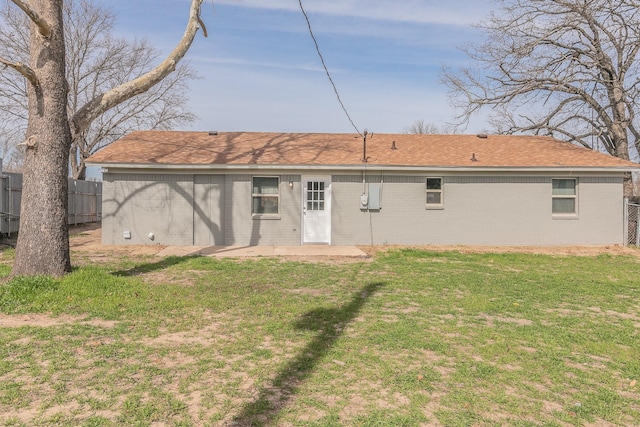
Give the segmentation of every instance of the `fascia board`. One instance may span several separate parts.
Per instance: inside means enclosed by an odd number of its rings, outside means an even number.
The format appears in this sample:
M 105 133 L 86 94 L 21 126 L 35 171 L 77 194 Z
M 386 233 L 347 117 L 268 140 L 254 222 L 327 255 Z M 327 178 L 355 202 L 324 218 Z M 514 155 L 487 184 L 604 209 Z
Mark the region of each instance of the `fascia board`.
M 254 165 L 178 164 L 142 164 L 120 163 L 88 163 L 88 165 L 109 169 L 146 170 L 173 171 L 177 170 L 186 171 L 237 171 L 260 170 L 281 170 L 320 171 L 349 171 L 360 172 L 364 170 L 371 171 L 424 172 L 422 171 L 435 172 L 537 172 L 553 173 L 564 172 L 611 172 L 620 173 L 631 172 L 640 170 L 640 164 L 636 167 L 595 167 L 575 166 L 515 167 L 483 167 L 479 166 L 471 167 L 449 166 L 412 166 L 359 164 L 355 165 L 288 165 L 282 164 L 260 165 Z

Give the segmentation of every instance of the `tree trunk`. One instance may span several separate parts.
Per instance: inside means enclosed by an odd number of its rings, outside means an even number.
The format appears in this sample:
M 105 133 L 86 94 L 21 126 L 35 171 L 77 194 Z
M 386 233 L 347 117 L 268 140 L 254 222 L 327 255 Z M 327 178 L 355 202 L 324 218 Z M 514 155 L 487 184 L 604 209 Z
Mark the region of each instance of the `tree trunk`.
M 67 114 L 67 86 L 65 78 L 65 53 L 62 18 L 62 0 L 32 0 L 29 4 L 50 26 L 51 32 L 47 37 L 43 36 L 39 27 L 32 23 L 30 41 L 30 62 L 39 84 L 28 84 L 29 106 L 29 118 L 25 144 L 25 157 L 20 226 L 16 249 L 16 255 L 12 275 L 26 274 L 30 275 L 41 274 L 59 276 L 71 270 L 67 222 L 67 173 L 71 138 Z
M 636 196 L 635 191 L 635 186 L 633 180 L 633 176 L 631 172 L 627 172 L 624 174 L 623 181 L 623 193 L 624 197 L 631 197 Z
M 82 163 L 76 171 L 75 173 L 74 171 L 74 179 L 78 180 L 82 180 L 82 181 L 86 180 L 86 167 L 84 163 Z
M 630 160 L 629 151 L 629 142 L 626 127 L 618 124 L 615 124 L 611 126 L 613 144 L 615 148 L 613 153 L 610 153 L 614 156 L 628 161 Z M 623 181 L 623 191 L 624 197 L 629 197 L 634 196 L 634 186 L 632 176 L 630 172 L 625 174 Z
M 70 164 L 70 171 L 73 178 L 79 180 L 86 180 L 86 166 L 84 162 L 85 158 L 82 158 L 82 154 L 78 148 L 79 144 L 72 142 L 72 147 L 70 151 L 70 158 L 69 156 Z
M 72 138 L 67 110 L 68 87 L 65 77 L 65 50 L 62 12 L 63 0 L 10 0 L 25 12 L 32 22 L 30 28 L 30 66 L 0 58 L 0 63 L 12 68 L 28 80 L 29 116 L 25 145 L 25 157 L 20 226 L 12 275 L 48 275 L 59 276 L 71 271 L 67 221 L 67 197 L 69 158 Z M 191 0 L 191 7 L 186 30 L 180 42 L 164 61 L 151 71 L 97 96 L 76 112 L 73 118 L 74 135 L 78 135 L 85 131 L 94 119 L 106 111 L 138 94 L 143 93 L 170 74 L 189 49 L 198 30 L 204 25 L 200 18 L 200 6 L 204 0 Z

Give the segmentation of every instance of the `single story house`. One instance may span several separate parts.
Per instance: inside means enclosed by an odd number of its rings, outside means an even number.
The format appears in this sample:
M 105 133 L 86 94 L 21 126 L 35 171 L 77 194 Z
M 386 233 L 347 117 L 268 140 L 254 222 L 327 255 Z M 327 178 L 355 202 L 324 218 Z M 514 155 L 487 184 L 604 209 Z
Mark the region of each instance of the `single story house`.
M 103 168 L 103 244 L 226 245 L 292 245 L 315 244 L 348 245 L 421 244 L 470 245 L 591 245 L 624 244 L 623 177 L 639 165 L 547 137 L 502 135 L 341 134 L 225 132 L 135 131 L 96 153 L 86 163 Z

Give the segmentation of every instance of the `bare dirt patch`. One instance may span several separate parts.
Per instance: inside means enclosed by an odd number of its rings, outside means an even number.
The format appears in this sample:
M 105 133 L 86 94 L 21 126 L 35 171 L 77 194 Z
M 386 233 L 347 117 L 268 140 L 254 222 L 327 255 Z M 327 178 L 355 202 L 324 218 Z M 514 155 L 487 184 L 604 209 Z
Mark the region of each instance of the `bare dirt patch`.
M 640 258 L 640 249 L 633 247 L 628 247 L 617 245 L 591 246 L 483 246 L 461 245 L 387 245 L 383 246 L 359 246 L 360 249 L 369 255 L 372 256 L 392 250 L 403 249 L 415 249 L 436 252 L 454 252 L 474 254 L 491 253 L 519 253 L 549 255 L 568 256 L 596 256 L 605 254 L 612 255 L 621 255 L 634 256 Z
M 499 316 L 494 316 L 483 314 L 477 318 L 486 320 L 487 326 L 491 327 L 495 326 L 495 322 L 509 323 L 513 323 L 520 326 L 528 326 L 533 325 L 533 322 L 530 320 L 522 318 L 514 318 Z
M 70 240 L 70 249 L 81 254 L 91 256 L 97 259 L 102 259 L 110 257 L 133 255 L 155 255 L 167 247 L 160 245 L 105 245 L 101 243 L 101 223 L 90 223 L 75 226 L 70 226 L 69 230 Z
M 69 231 L 70 239 L 70 248 L 74 257 L 74 262 L 80 264 L 89 263 L 106 263 L 114 259 L 130 256 L 154 256 L 163 257 L 163 251 L 170 246 L 157 244 L 149 245 L 106 245 L 101 243 L 101 223 L 90 223 L 70 227 Z M 371 257 L 362 257 L 331 255 L 325 255 L 316 257 L 305 255 L 278 255 L 277 258 L 282 261 L 305 262 L 328 264 L 332 265 L 336 264 L 366 262 L 371 261 Z M 192 253 L 206 253 L 206 251 L 196 251 Z
M 86 414 L 103 417 L 115 424 L 120 416 L 149 407 L 159 411 L 168 404 L 166 400 L 153 402 L 150 396 L 125 402 L 125 393 L 135 394 L 134 384 L 146 380 L 154 387 L 173 397 L 173 404 L 184 405 L 193 424 L 234 425 L 232 418 L 239 407 L 250 407 L 262 389 L 266 389 L 271 406 L 287 400 L 291 406 L 304 407 L 297 419 L 302 425 L 319 421 L 330 411 L 337 411 L 344 425 L 355 424 L 357 419 L 368 414 L 373 403 L 382 410 L 401 414 L 411 406 L 411 393 L 421 393 L 428 398 L 420 409 L 430 425 L 441 425 L 437 419 L 438 414 L 451 408 L 449 397 L 458 367 L 448 357 L 430 350 L 369 350 L 374 358 L 397 359 L 396 371 L 383 382 L 359 377 L 362 372 L 371 373 L 374 369 L 348 370 L 349 362 L 336 357 L 327 360 L 321 372 L 344 371 L 349 381 L 335 380 L 335 388 L 313 395 L 324 407 L 315 406 L 300 395 L 296 398 L 282 396 L 287 387 L 272 387 L 270 378 L 277 376 L 281 366 L 298 358 L 306 343 L 301 337 L 292 335 L 277 341 L 267 332 L 249 348 L 265 351 L 251 353 L 244 350 L 247 343 L 242 341 L 240 323 L 222 313 L 203 312 L 200 323 L 182 329 L 167 327 L 135 338 L 141 349 L 139 353 L 119 355 L 124 375 L 112 384 L 102 378 L 120 373 L 119 368 L 104 361 L 118 352 L 133 352 L 132 348 L 113 346 L 113 339 L 90 336 L 74 350 L 78 366 L 67 369 L 58 381 L 51 381 L 52 386 L 67 387 L 69 398 L 42 411 L 55 390 L 24 368 L 6 379 L 31 390 L 28 404 L 0 417 L 0 424 L 12 417 L 26 424 L 61 413 L 76 413 L 71 420 L 76 421 Z M 129 256 L 155 256 L 165 247 L 157 245 L 106 246 L 101 244 L 99 224 L 71 228 L 71 249 L 80 262 L 106 262 Z M 463 253 L 496 253 L 515 252 L 567 256 L 628 255 L 640 257 L 640 250 L 620 247 L 570 247 L 524 248 L 449 246 L 413 246 L 427 251 L 457 251 Z M 54 327 L 80 323 L 108 328 L 118 323 L 64 315 L 59 317 L 31 314 L 9 316 L 0 314 L 0 328 L 35 327 Z M 638 321 L 638 311 L 616 312 L 587 305 L 577 314 L 574 306 L 553 308 L 553 314 L 581 315 Z M 560 397 L 556 400 L 551 381 L 546 385 L 532 380 L 528 387 L 538 391 L 540 411 L 544 416 L 565 410 Z M 395 324 L 400 316 L 409 317 L 421 313 L 421 307 L 407 299 L 404 304 L 384 305 L 381 320 L 386 323 Z M 143 273 L 143 280 L 158 282 L 166 280 L 188 286 L 198 279 L 198 271 L 189 271 L 182 279 L 161 269 Z M 516 325 L 526 327 L 533 323 L 528 319 L 484 314 L 472 319 L 488 326 Z M 453 343 L 464 337 L 460 334 L 440 331 L 438 321 L 460 321 L 455 313 L 431 315 L 437 320 L 426 328 L 440 333 L 444 342 Z M 497 425 L 508 425 L 507 412 L 499 406 L 490 406 L 478 412 Z M 345 329 L 344 337 L 360 338 L 363 332 L 355 326 L 370 319 L 361 312 Z M 567 366 L 590 373 L 601 370 L 609 360 L 595 360 Z M 621 392 L 632 398 L 638 395 L 636 379 L 619 377 Z M 325 292 L 314 287 L 282 291 L 323 298 Z M 456 288 L 442 288 L 442 296 L 453 299 L 463 299 L 466 294 Z M 362 247 L 371 257 L 401 246 Z M 498 366 L 503 371 L 516 372 L 524 369 L 516 361 Z M 26 337 L 10 342 L 15 346 L 32 347 L 36 339 Z M 513 388 L 508 394 L 524 401 L 537 393 L 524 394 L 521 389 Z M 515 343 L 513 347 L 522 352 L 535 354 L 540 350 Z M 363 262 L 362 258 L 332 258 L 330 262 Z M 451 353 L 473 354 L 475 348 L 461 345 L 459 350 Z M 282 257 L 281 260 L 312 261 L 307 257 Z M 122 394 L 111 401 L 107 397 L 115 390 Z M 424 384 L 421 391 L 412 391 L 414 383 Z M 406 387 L 409 391 L 393 389 L 388 384 Z M 448 262 L 443 256 L 427 262 Z M 83 403 L 90 397 L 95 408 Z M 432 371 L 437 379 L 431 379 L 425 372 Z M 472 362 L 484 362 L 483 358 L 473 357 Z M 262 374 L 263 369 L 273 373 L 270 377 Z M 398 289 L 398 295 L 409 291 Z M 522 419 L 535 423 L 525 415 Z
M 443 245 L 386 245 L 382 246 L 357 246 L 369 256 L 365 257 L 329 256 L 315 257 L 291 255 L 277 257 L 283 261 L 308 262 L 335 264 L 365 262 L 371 261 L 376 255 L 391 250 L 408 248 L 436 252 L 455 252 L 472 254 L 491 253 L 521 253 L 566 256 L 597 256 L 602 254 L 633 256 L 640 258 L 640 249 L 632 247 L 626 247 L 618 245 L 594 246 L 492 246 Z M 155 244 L 151 245 L 105 245 L 101 243 L 101 223 L 89 223 L 70 227 L 70 249 L 80 258 L 88 261 L 101 263 L 125 256 L 158 256 L 167 246 Z
M 81 324 L 109 328 L 113 328 L 118 322 L 98 319 L 88 319 L 66 315 L 55 317 L 43 314 L 8 315 L 0 313 L 0 327 L 8 328 L 25 327 L 51 327 L 72 324 Z

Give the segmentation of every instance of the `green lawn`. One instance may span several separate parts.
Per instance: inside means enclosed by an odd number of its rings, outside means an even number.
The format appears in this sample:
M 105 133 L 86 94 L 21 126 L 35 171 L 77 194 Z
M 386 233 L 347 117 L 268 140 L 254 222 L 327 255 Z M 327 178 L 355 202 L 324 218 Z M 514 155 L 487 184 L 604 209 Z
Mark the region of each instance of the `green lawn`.
M 0 286 L 0 424 L 21 426 L 60 425 L 277 426 L 549 426 L 640 425 L 640 258 L 631 256 L 600 256 L 594 257 L 499 254 L 438 253 L 415 250 L 396 250 L 376 255 L 373 261 L 329 264 L 260 259 L 243 261 L 204 258 L 122 258 L 80 267 L 64 278 L 15 279 Z M 0 275 L 8 275 L 9 265 L 0 265 Z

